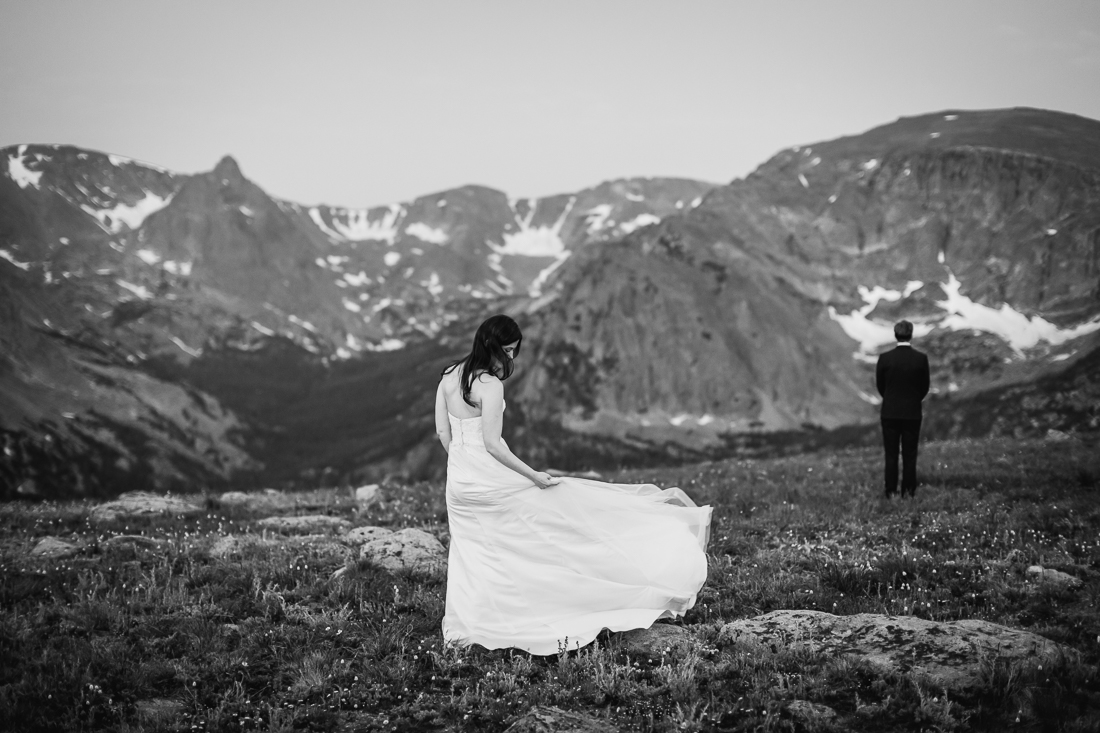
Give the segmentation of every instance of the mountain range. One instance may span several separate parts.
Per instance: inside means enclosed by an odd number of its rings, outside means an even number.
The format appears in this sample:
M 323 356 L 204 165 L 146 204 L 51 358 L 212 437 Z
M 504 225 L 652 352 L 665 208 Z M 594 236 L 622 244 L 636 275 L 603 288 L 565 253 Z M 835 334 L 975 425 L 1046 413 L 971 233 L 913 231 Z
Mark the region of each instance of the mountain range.
M 1096 362 L 1100 334 L 1100 123 L 1061 112 L 1014 109 L 943 112 L 902 119 L 855 136 L 782 150 L 745 178 L 723 185 L 673 178 L 623 179 L 569 194 L 519 201 L 486 186 L 468 186 L 370 210 L 305 205 L 271 198 L 227 156 L 209 172 L 185 176 L 129 159 L 66 146 L 17 145 L 0 150 L 0 435 L 0 496 L 110 495 L 129 488 L 194 489 L 231 483 L 328 482 L 440 475 L 443 452 L 432 444 L 431 399 L 438 370 L 463 353 L 478 321 L 494 312 L 511 312 L 524 326 L 525 343 L 509 393 L 508 438 L 530 461 L 568 470 L 713 457 L 778 445 L 801 447 L 866 436 L 877 415 L 872 366 L 898 318 L 912 319 L 935 372 L 926 436 L 1090 430 L 1100 427 Z

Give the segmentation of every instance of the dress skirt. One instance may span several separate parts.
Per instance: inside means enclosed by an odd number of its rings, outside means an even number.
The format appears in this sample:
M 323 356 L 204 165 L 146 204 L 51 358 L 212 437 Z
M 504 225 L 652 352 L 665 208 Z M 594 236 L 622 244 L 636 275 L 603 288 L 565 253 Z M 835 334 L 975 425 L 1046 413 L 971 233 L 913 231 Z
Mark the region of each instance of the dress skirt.
M 443 638 L 448 643 L 464 646 L 476 643 L 489 649 L 516 648 L 541 656 L 587 645 L 605 628 L 615 632 L 648 627 L 657 619 L 680 616 L 693 606 L 707 575 L 706 547 L 710 531 L 711 506 L 698 507 L 680 488 L 661 489 L 651 484 L 614 484 L 576 478 L 563 478 L 560 483 L 544 490 L 490 456 L 481 439 L 481 418 L 461 419 L 451 416 L 452 439 L 449 452 L 446 491 L 450 536 Z

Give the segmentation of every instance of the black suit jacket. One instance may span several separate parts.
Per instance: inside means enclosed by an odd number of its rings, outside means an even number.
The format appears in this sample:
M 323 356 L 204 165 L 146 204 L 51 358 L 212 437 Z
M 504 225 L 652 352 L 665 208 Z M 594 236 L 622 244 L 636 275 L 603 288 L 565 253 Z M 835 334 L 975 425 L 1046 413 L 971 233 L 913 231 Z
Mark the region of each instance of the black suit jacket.
M 922 401 L 929 391 L 930 385 L 930 371 L 927 355 L 908 346 L 898 346 L 891 350 L 880 355 L 876 367 L 876 387 L 883 399 L 880 418 L 907 419 L 922 419 Z

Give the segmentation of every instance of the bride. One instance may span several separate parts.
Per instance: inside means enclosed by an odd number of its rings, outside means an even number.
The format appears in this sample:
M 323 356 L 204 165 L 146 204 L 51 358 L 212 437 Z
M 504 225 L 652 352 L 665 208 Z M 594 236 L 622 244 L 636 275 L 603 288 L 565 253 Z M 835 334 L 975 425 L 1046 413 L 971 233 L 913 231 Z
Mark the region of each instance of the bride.
M 496 314 L 478 327 L 470 353 L 444 370 L 437 390 L 435 416 L 438 435 L 448 455 L 446 491 L 450 538 L 443 637 L 447 643 L 463 646 L 477 643 L 489 649 L 514 647 L 542 656 L 589 644 L 604 628 L 615 631 L 649 627 L 656 619 L 680 616 L 693 606 L 707 573 L 706 548 L 712 507 L 699 507 L 679 488 L 660 489 L 652 484 L 614 484 L 569 477 L 558 478 L 531 468 L 514 454 L 500 436 L 505 408 L 503 381 L 510 377 L 523 340 L 520 329 L 510 317 Z

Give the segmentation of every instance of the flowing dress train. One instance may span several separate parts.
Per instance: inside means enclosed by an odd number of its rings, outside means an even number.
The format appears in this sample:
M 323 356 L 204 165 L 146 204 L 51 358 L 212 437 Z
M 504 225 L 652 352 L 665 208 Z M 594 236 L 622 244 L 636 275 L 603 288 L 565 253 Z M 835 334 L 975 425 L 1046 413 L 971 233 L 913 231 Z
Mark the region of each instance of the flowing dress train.
M 679 616 L 692 607 L 707 575 L 706 547 L 710 531 L 711 506 L 698 507 L 680 488 L 661 489 L 651 484 L 615 484 L 570 477 L 545 490 L 497 461 L 485 450 L 480 417 L 461 419 L 452 415 L 446 490 L 450 537 L 443 636 L 446 642 L 463 646 L 476 643 L 491 649 L 514 647 L 542 656 L 587 645 L 605 628 L 615 631 L 649 627 L 656 619 Z

